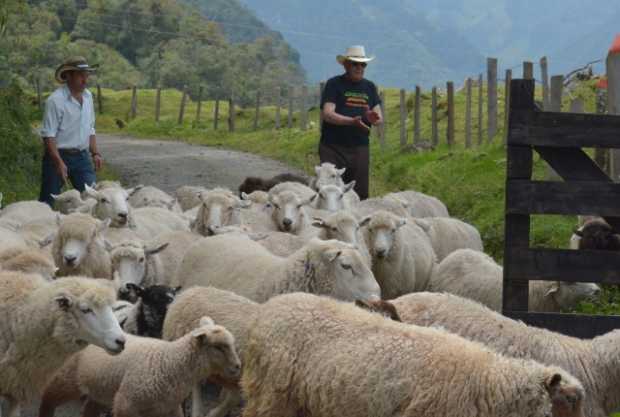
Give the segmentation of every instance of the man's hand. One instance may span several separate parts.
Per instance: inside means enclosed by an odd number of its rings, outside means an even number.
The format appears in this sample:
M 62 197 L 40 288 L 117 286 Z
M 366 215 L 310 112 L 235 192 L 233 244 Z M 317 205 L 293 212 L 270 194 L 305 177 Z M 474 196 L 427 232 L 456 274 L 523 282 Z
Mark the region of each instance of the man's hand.
M 94 163 L 95 170 L 98 171 L 102 168 L 103 164 L 103 159 L 100 154 L 96 153 L 98 154 L 93 154 L 92 158 Z
M 378 123 L 381 121 L 381 117 L 380 116 L 376 111 L 372 110 L 368 110 L 365 115 L 366 119 L 373 125 L 377 124 Z
M 352 125 L 359 128 L 363 130 L 370 131 L 370 127 L 365 124 L 361 116 L 355 116 L 352 121 Z
M 55 162 L 55 168 L 57 175 L 61 177 L 63 184 L 67 183 L 68 177 L 68 170 L 66 165 L 62 159 L 58 158 Z

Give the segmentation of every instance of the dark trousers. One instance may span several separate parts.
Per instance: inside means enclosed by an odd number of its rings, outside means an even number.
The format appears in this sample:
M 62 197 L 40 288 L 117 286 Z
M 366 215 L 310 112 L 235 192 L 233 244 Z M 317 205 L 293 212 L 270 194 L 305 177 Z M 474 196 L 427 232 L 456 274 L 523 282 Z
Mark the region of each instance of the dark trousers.
M 319 148 L 320 163 L 328 162 L 334 164 L 338 169 L 346 168 L 343 178 L 344 182 L 348 183 L 354 180 L 356 181 L 354 189 L 359 196 L 361 200 L 367 199 L 369 194 L 369 146 L 347 147 L 320 143 Z
M 67 152 L 60 149 L 59 154 L 67 167 L 69 180 L 75 189 L 81 192 L 84 191 L 86 183 L 91 187 L 96 181 L 96 177 L 92 161 L 88 151 L 86 150 L 79 152 Z M 46 151 L 43 158 L 42 165 L 42 182 L 39 200 L 53 207 L 54 201 L 50 194 L 60 194 L 62 189 L 63 183 L 62 178 L 57 174 L 54 163 Z

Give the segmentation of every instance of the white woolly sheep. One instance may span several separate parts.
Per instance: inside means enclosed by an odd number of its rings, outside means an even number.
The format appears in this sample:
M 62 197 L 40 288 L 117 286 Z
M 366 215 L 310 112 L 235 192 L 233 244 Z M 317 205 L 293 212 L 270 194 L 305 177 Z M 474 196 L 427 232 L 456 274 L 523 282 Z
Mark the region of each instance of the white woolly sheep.
M 406 218 L 400 217 L 386 211 L 378 211 L 359 223 L 366 228 L 363 229 L 372 260 L 372 269 L 381 287 L 383 298 L 393 298 L 414 291 L 420 291 L 425 289 L 431 276 L 436 263 L 436 258 L 430 240 L 424 231 L 416 225 L 407 223 Z
M 197 206 L 202 202 L 201 197 L 201 193 L 208 192 L 206 188 L 202 187 L 192 186 L 182 186 L 175 191 L 175 195 L 178 202 L 181 207 L 182 211 L 186 212 L 187 211 Z
M 435 197 L 424 194 L 420 192 L 409 190 L 410 191 L 405 191 L 387 194 L 385 198 L 392 198 L 400 201 L 408 208 L 410 216 L 419 218 L 432 217 L 450 217 L 446 205 Z
M 415 219 L 414 222 L 424 230 L 428 235 L 438 260 L 439 261 L 443 260 L 447 255 L 459 249 L 471 249 L 483 252 L 483 243 L 479 231 L 473 226 L 455 218 L 441 217 L 430 217 L 422 219 Z
M 17 247 L 26 247 L 29 245 L 24 238 L 13 228 L 6 227 L 0 226 L 0 251 L 11 249 Z
M 427 293 L 416 293 L 403 296 L 391 301 L 403 322 L 424 326 L 438 326 L 468 339 L 482 343 L 499 352 L 513 357 L 535 360 L 545 364 L 558 366 L 570 372 L 583 383 L 587 396 L 585 400 L 585 415 L 591 417 L 606 417 L 620 410 L 620 397 L 618 391 L 620 376 L 616 371 L 620 366 L 620 330 L 616 330 L 590 340 L 581 340 L 544 329 L 529 326 L 520 321 L 513 320 L 493 311 L 478 303 L 449 294 Z
M 8 205 L 0 213 L 0 225 L 17 226 L 35 219 L 46 220 L 53 222 L 56 218 L 56 214 L 47 204 L 36 201 L 20 201 Z
M 185 254 L 191 246 L 203 237 L 190 232 L 169 232 L 160 235 L 156 238 L 150 241 L 150 244 L 157 247 L 167 243 L 166 249 L 158 254 L 164 270 L 163 275 L 163 280 L 159 281 L 163 285 L 171 285 L 180 264 Z
M 128 200 L 134 189 L 126 190 L 122 188 L 116 187 L 105 188 L 98 191 L 86 185 L 85 190 L 85 194 L 89 197 L 97 201 L 92 210 L 91 214 L 96 218 L 102 220 L 111 219 L 110 227 L 124 227 L 130 224 L 130 206 Z
M 39 276 L 12 272 L 1 272 L 0 277 L 0 350 L 2 357 L 0 364 L 0 397 L 4 397 L 9 403 L 9 417 L 18 416 L 20 406 L 40 395 L 46 381 L 72 354 L 81 350 L 90 343 L 101 347 L 111 354 L 118 354 L 124 349 L 125 337 L 111 309 L 115 299 L 113 289 L 102 282 L 85 278 L 70 277 L 48 282 Z
M 275 187 L 270 192 L 270 202 L 273 207 L 272 216 L 273 220 L 280 231 L 298 235 L 307 231 L 310 226 L 310 218 L 305 206 L 310 205 L 317 195 L 314 191 L 311 196 L 304 199 L 294 192 L 289 190 L 278 191 L 278 186 L 286 184 L 294 184 L 292 183 L 282 183 Z
M 167 242 L 160 245 L 155 245 L 147 244 L 142 241 L 126 241 L 108 248 L 111 260 L 113 277 L 119 292 L 119 298 L 124 298 L 129 292 L 127 285 L 132 284 L 139 286 L 150 286 L 163 283 L 165 281 L 164 270 L 159 254 L 167 248 L 168 244 Z
M 214 234 L 214 229 L 217 228 L 230 225 L 237 225 L 241 223 L 240 210 L 243 208 L 249 207 L 252 203 L 248 201 L 240 199 L 229 190 L 225 189 L 214 189 L 202 195 L 202 202 L 199 206 L 195 219 L 192 225 L 192 231 L 205 236 L 210 236 Z
M 242 194 L 242 199 L 258 204 L 267 204 L 269 201 L 269 196 L 268 192 L 262 191 L 255 191 L 249 194 Z
M 9 271 L 13 271 L 31 274 L 38 274 L 48 281 L 53 280 L 58 269 L 51 258 L 48 253 L 40 249 L 36 249 L 19 247 L 5 250 L 0 252 L 0 270 Z
M 142 207 L 144 208 L 132 209 L 131 214 L 135 227 L 134 232 L 143 240 L 149 240 L 157 238 L 160 234 L 176 231 L 190 231 L 189 225 L 189 221 L 180 215 L 172 212 L 168 210 L 156 207 Z
M 396 415 L 406 417 L 508 417 L 525 416 L 534 417 L 565 416 L 582 417 L 583 388 L 578 380 L 559 367 L 542 365 L 536 362 L 503 356 L 479 344 L 441 330 L 398 323 L 364 311 L 351 304 L 309 294 L 288 294 L 273 298 L 260 307 L 257 317 L 252 323 L 243 356 L 242 388 L 247 400 L 243 412 L 243 417 L 309 415 L 325 417 L 358 416 L 390 417 Z
M 176 340 L 197 326 L 202 316 L 208 316 L 231 332 L 235 339 L 235 346 L 240 357 L 244 349 L 250 324 L 256 316 L 259 304 L 229 291 L 220 290 L 212 287 L 193 287 L 182 292 L 169 307 L 163 327 L 163 339 L 168 340 Z M 233 408 L 239 405 L 241 395 L 238 386 L 227 384 L 223 385 L 225 397 L 218 407 L 208 412 L 208 417 L 223 417 Z M 205 416 L 203 392 L 197 383 L 192 394 L 192 416 Z M 210 381 L 219 384 L 220 380 Z
M 353 181 L 342 188 L 335 185 L 327 185 L 321 186 L 317 193 L 317 197 L 314 201 L 313 207 L 318 209 L 325 210 L 329 212 L 335 212 L 341 210 L 348 210 L 356 203 L 352 203 L 347 199 L 347 194 L 355 185 L 355 181 Z
M 380 289 L 371 271 L 357 249 L 349 244 L 333 240 L 323 241 L 315 238 L 309 241 L 303 248 L 286 258 L 278 257 L 247 237 L 235 233 L 206 238 L 194 244 L 187 252 L 179 268 L 173 286 L 181 286 L 186 289 L 194 285 L 213 286 L 217 288 L 233 291 L 254 301 L 262 302 L 277 294 L 298 291 L 304 291 L 327 295 L 346 300 L 361 298 L 355 294 L 366 294 L 371 298 L 380 296 Z
M 218 376 L 226 380 L 237 381 L 240 370 L 240 361 L 234 347 L 234 337 L 224 327 L 214 324 L 210 318 L 202 317 L 200 326 L 173 342 L 128 335 L 125 352 L 113 357 L 106 355 L 100 348 L 90 347 L 72 357 L 50 382 L 43 397 L 39 415 L 43 417 L 52 416 L 55 408 L 67 401 L 80 399 L 83 395 L 88 399 L 84 408 L 90 412 L 111 409 L 114 417 L 146 416 L 182 416 L 181 405 L 195 384 L 211 375 Z
M 58 195 L 52 194 L 51 195 L 54 200 L 54 206 L 56 210 L 65 215 L 77 212 L 86 213 L 92 212 L 92 209 L 96 203 L 96 200 L 92 198 L 83 199 L 81 193 L 75 189 L 70 189 Z
M 315 173 L 316 175 L 309 185 L 314 191 L 319 191 L 321 187 L 328 185 L 334 185 L 344 191 L 345 185 L 342 176 L 346 170 L 346 168 L 338 169 L 331 163 L 325 162 L 320 165 L 315 167 Z M 344 199 L 348 205 L 352 206 L 360 202 L 360 199 L 357 193 L 353 189 L 349 189 L 345 194 Z
M 148 207 L 157 207 L 166 209 L 176 213 L 182 213 L 183 211 L 175 198 L 161 190 L 152 186 L 141 186 L 136 188 L 130 196 L 128 201 L 131 207 L 135 208 Z
M 409 217 L 409 210 L 399 201 L 395 199 L 382 198 L 378 198 L 370 198 L 362 201 L 352 207 L 352 211 L 359 220 L 363 219 L 373 214 L 378 211 L 387 211 L 400 217 Z
M 111 279 L 111 261 L 103 239 L 103 233 L 109 225 L 110 220 L 102 221 L 95 219 L 88 215 L 79 213 L 74 213 L 65 217 L 59 224 L 59 229 L 52 242 L 52 253 L 55 263 L 58 268 L 57 276 L 83 275 L 95 278 Z
M 297 195 L 300 200 L 311 200 L 317 195 L 316 191 L 309 187 L 305 185 L 298 182 L 283 182 L 276 185 L 269 190 L 269 196 L 272 197 L 286 191 L 290 191 Z
M 95 191 L 100 191 L 105 189 L 114 188 L 123 188 L 120 182 L 118 181 L 106 180 L 105 180 L 97 182 L 94 186 Z
M 481 252 L 468 249 L 460 249 L 450 254 L 436 267 L 428 287 L 428 291 L 437 292 L 447 292 L 478 301 L 496 311 L 500 311 L 502 306 L 503 268 L 495 263 L 491 257 Z M 557 312 L 563 309 L 570 309 L 583 300 L 595 296 L 600 292 L 600 288 L 595 284 L 589 283 L 576 283 L 549 281 L 530 281 L 529 288 L 529 311 L 550 312 Z
M 47 219 L 36 219 L 23 223 L 16 228 L 16 230 L 26 241 L 29 247 L 36 248 L 45 248 L 51 241 L 51 240 L 58 230 L 58 225 L 65 216 L 58 213 L 54 222 Z

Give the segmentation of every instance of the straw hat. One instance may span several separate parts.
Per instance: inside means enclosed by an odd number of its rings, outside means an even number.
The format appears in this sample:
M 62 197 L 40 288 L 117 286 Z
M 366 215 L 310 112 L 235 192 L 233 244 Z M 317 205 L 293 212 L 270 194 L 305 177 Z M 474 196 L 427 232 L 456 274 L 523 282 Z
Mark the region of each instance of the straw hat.
M 368 57 L 366 55 L 364 46 L 358 45 L 349 47 L 343 55 L 338 55 L 337 58 L 338 63 L 342 64 L 346 61 L 358 62 L 365 63 L 372 61 L 376 57 L 372 56 Z
M 96 71 L 97 66 L 89 66 L 85 58 L 80 56 L 76 56 L 70 58 L 57 68 L 55 74 L 55 78 L 57 82 L 62 83 L 66 82 L 64 75 L 66 71 L 81 71 L 92 72 Z

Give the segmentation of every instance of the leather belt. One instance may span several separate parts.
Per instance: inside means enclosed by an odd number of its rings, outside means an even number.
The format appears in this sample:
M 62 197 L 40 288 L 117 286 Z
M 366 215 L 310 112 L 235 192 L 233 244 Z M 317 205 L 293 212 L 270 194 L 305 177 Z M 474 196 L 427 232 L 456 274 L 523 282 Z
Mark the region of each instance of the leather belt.
M 81 149 L 77 148 L 60 148 L 62 149 L 58 149 L 59 153 L 62 153 L 70 155 L 76 155 L 86 151 L 86 150 Z

